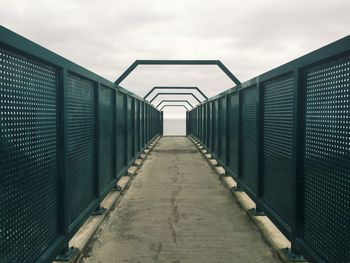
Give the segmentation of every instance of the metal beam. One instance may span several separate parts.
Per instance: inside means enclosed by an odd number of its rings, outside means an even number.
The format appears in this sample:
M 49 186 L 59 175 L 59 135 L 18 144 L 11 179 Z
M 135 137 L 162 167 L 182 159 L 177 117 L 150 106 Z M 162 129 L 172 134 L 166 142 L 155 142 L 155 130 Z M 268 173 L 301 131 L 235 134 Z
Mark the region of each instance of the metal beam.
M 148 102 L 152 103 L 159 95 L 191 95 L 200 103 L 202 102 L 197 98 L 199 97 L 196 97 L 194 93 L 190 92 L 190 93 L 185 92 L 187 93 L 182 92 L 180 93 L 174 93 L 170 92 L 168 93 L 164 92 L 166 93 L 157 93 L 157 95 L 156 96 L 152 98 L 153 99 Z
M 192 109 L 193 107 L 193 105 L 187 100 L 163 100 L 155 107 L 157 108 L 164 102 L 184 102 L 189 104 Z
M 233 81 L 236 85 L 240 85 L 241 83 L 225 65 L 219 60 L 136 60 L 115 82 L 117 85 L 121 83 L 138 65 L 216 65 Z
M 186 107 L 184 106 L 186 105 L 175 104 L 177 105 L 165 105 L 159 110 L 161 111 L 166 107 L 183 107 L 188 111 L 190 110 Z
M 145 100 L 154 90 L 163 89 L 176 89 L 193 90 L 197 90 L 205 99 L 209 99 L 208 98 L 198 87 L 187 87 L 183 86 L 185 87 L 177 86 L 156 86 L 152 88 L 144 97 Z

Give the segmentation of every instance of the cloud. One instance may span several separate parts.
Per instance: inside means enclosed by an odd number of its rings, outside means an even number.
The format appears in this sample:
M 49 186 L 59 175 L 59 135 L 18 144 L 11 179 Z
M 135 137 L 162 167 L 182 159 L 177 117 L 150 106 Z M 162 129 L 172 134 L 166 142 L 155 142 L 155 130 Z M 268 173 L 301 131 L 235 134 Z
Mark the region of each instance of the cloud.
M 165 0 L 150 0 L 146 1 L 132 0 L 125 1 L 117 0 L 91 1 L 93 0 L 32 1 L 22 0 L 17 1 L 1 0 L 0 16 L 2 25 L 113 81 L 136 59 L 220 59 L 242 82 L 347 35 L 350 22 L 350 1 L 346 0 L 291 1 L 281 0 L 252 1 L 236 0 L 179 0 L 175 1 Z M 142 96 L 155 85 L 186 85 L 199 86 L 209 97 L 233 86 L 232 82 L 215 67 L 154 67 L 139 67 L 122 85 L 126 88 Z M 177 109 L 170 109 L 176 115 Z

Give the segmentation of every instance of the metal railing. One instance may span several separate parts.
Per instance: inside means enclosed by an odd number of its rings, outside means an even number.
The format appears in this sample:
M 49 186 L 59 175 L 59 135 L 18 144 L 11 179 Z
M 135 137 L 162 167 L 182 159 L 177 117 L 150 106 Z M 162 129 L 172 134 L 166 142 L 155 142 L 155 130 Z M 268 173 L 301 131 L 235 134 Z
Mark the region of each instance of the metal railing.
M 350 262 L 350 40 L 349 36 L 252 79 L 202 103 L 187 114 L 188 133 L 198 139 L 212 154 L 225 169 L 227 173 L 235 179 L 240 187 L 255 201 L 257 208 L 269 217 L 291 242 L 293 254 L 301 253 L 311 262 Z
M 145 100 L 107 80 L 0 26 L 0 206 L 0 262 L 49 262 L 66 247 L 70 238 L 74 235 L 91 213 L 99 208 L 99 204 L 116 183 L 116 179 L 120 178 L 153 138 L 162 132 L 162 114 Z

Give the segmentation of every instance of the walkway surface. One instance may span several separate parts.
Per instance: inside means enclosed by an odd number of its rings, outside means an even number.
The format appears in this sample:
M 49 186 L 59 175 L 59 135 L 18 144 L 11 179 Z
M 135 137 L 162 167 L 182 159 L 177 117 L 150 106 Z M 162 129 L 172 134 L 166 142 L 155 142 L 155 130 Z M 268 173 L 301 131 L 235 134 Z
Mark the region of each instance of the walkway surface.
M 260 233 L 245 213 L 238 205 L 227 189 L 222 184 L 217 176 L 189 139 L 185 137 L 163 137 L 157 144 L 131 185 L 129 189 L 114 211 L 109 215 L 95 236 L 82 262 L 86 263 L 145 262 L 261 262 L 280 262 L 263 241 Z

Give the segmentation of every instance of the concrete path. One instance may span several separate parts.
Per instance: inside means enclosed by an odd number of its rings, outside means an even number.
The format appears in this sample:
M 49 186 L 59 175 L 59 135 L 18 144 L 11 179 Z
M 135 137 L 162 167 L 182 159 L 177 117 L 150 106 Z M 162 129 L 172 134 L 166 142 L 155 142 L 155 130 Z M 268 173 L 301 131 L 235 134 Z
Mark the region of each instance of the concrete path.
M 144 164 L 120 203 L 114 211 L 107 218 L 94 238 L 82 262 L 86 263 L 142 262 L 227 262 L 280 262 L 262 239 L 260 232 L 241 209 L 213 171 L 189 139 L 185 137 L 163 137 L 158 143 Z

